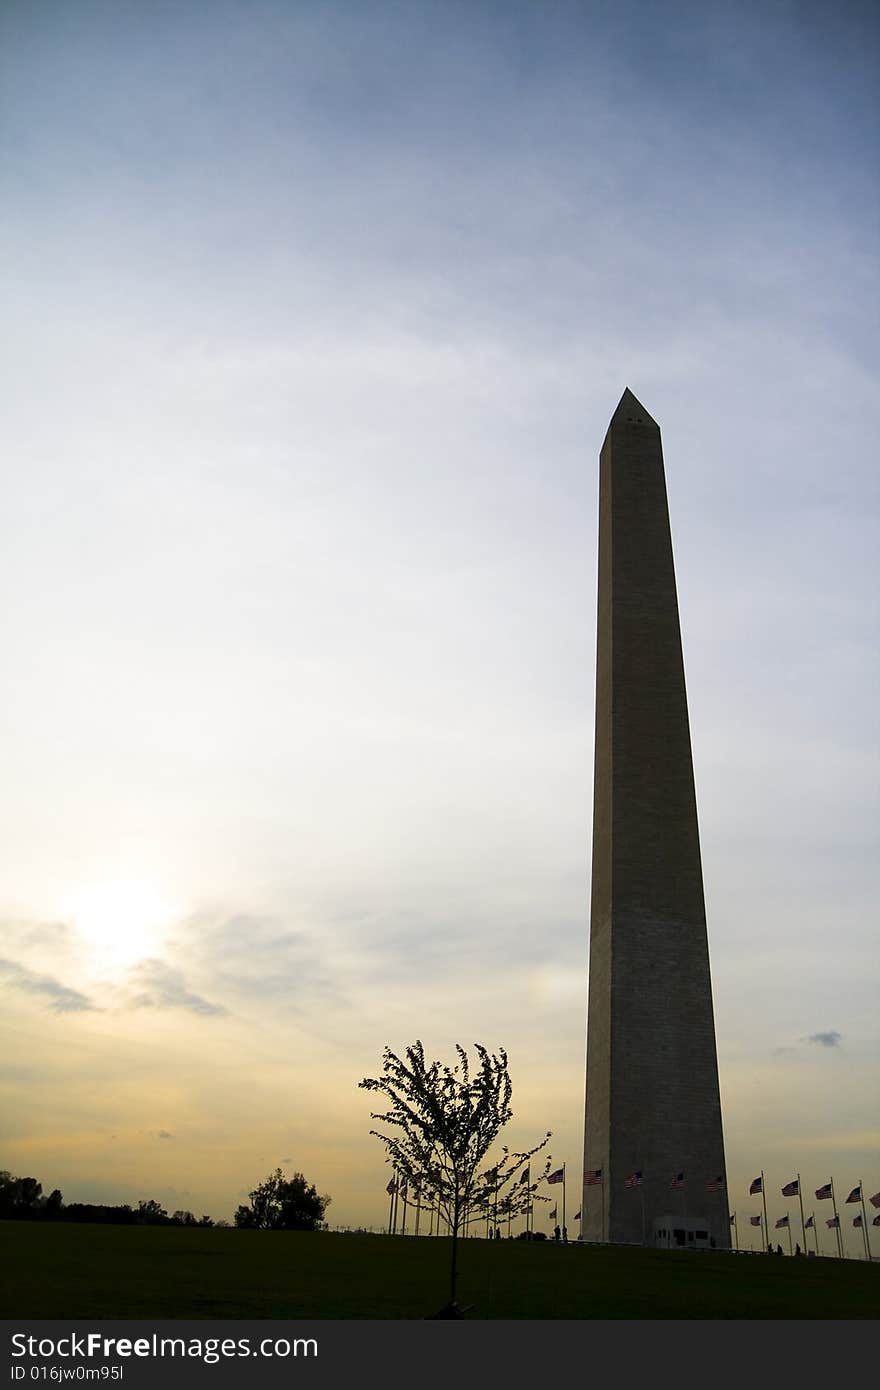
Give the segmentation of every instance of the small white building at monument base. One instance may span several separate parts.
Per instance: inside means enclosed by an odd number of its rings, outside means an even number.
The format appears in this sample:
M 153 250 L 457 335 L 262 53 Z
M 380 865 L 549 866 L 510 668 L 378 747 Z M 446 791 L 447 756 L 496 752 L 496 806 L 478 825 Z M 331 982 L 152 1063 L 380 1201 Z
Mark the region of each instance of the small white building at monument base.
M 670 1213 L 655 1218 L 653 1224 L 653 1245 L 658 1248 L 681 1249 L 709 1249 L 715 1247 L 715 1242 L 711 1239 L 708 1219 L 704 1216 L 688 1217 Z

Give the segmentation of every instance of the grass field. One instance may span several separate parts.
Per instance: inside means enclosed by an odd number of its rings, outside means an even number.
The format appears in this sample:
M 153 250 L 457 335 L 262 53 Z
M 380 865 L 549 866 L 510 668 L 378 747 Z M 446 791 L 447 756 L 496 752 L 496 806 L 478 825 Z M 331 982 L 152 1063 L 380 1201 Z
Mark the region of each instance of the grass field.
M 371 1235 L 1 1222 L 3 1252 L 0 1299 L 4 1317 L 57 1318 L 423 1318 L 437 1311 L 448 1299 L 449 1240 Z M 852 1261 L 578 1246 L 472 1239 L 460 1244 L 459 1301 L 473 1318 L 783 1319 L 876 1318 L 880 1312 L 880 1266 Z

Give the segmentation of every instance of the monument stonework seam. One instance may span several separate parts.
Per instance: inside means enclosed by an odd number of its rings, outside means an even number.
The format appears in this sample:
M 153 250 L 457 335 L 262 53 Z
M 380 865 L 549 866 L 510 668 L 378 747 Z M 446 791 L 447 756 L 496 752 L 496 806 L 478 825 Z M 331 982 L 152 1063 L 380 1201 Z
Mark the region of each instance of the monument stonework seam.
M 730 1247 L 727 1191 L 708 1192 L 705 1184 L 725 1175 L 719 1084 L 695 789 L 677 598 L 661 439 L 658 425 L 627 388 L 612 418 L 600 455 L 597 671 L 584 1171 L 602 1171 L 602 1182 L 583 1184 L 582 1239 L 654 1244 L 660 1229 L 702 1226 L 717 1249 Z M 641 1186 L 626 1188 L 625 1178 L 640 1171 Z M 683 1172 L 684 1188 L 670 1192 L 671 1179 Z

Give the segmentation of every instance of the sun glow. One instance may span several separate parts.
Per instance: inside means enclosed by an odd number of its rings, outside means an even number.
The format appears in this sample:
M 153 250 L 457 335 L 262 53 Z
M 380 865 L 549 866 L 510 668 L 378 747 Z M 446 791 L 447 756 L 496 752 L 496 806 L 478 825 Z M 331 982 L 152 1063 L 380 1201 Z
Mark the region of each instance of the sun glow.
M 111 968 L 123 966 L 156 952 L 163 932 L 173 916 L 173 909 L 155 884 L 146 880 L 116 878 L 79 884 L 70 894 L 65 905 L 65 915 L 97 964 Z

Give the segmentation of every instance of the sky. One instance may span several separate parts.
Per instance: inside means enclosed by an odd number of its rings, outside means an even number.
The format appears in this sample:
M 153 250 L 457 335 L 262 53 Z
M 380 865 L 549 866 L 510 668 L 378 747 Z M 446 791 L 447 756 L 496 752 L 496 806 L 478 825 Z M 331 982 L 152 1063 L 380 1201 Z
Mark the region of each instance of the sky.
M 793 1205 L 775 1194 L 787 1180 L 880 1190 L 878 972 L 878 640 L 877 331 L 880 18 L 868 3 L 565 3 L 290 0 L 6 2 L 0 9 L 0 275 L 3 297 L 0 566 L 4 667 L 0 802 L 1 1166 L 62 1189 L 67 1201 L 159 1201 L 225 1219 L 271 1169 L 299 1170 L 331 1197 L 330 1224 L 382 1226 L 388 1173 L 359 1081 L 416 1038 L 445 1061 L 457 1042 L 507 1048 L 515 1090 L 509 1145 L 528 1148 L 547 1131 L 575 1198 L 582 1164 L 594 702 L 598 448 L 626 385 L 663 430 L 700 820 L 731 1211 L 758 1213 L 747 1184 L 765 1170 L 771 1221 Z

